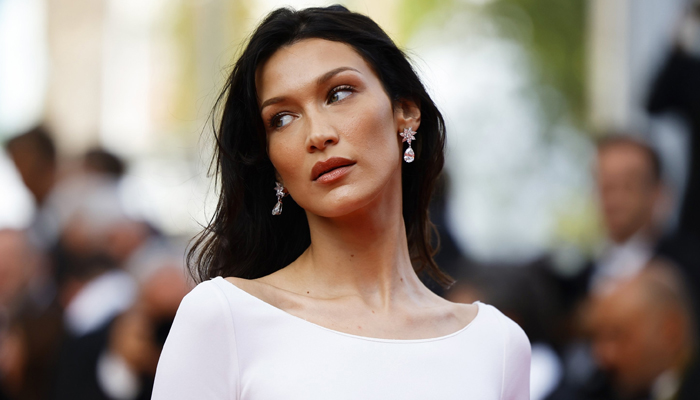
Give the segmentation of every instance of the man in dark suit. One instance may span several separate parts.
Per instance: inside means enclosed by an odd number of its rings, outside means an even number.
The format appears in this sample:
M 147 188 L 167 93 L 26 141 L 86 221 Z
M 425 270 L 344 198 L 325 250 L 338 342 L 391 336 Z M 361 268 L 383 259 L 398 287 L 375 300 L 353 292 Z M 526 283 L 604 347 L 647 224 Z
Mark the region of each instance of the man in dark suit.
M 700 1 L 695 1 L 691 11 L 684 16 L 678 28 L 678 34 L 676 42 L 664 64 L 658 74 L 651 88 L 647 106 L 647 110 L 653 115 L 658 115 L 666 113 L 673 113 L 681 117 L 687 124 L 691 133 L 689 138 L 690 148 L 690 164 L 688 168 L 688 177 L 679 220 L 679 232 L 685 235 L 700 236 L 700 170 Z
M 684 277 L 673 265 L 655 259 L 633 278 L 627 281 L 619 282 L 593 297 L 589 318 L 593 352 L 596 361 L 608 375 L 614 391 L 620 399 L 680 400 L 700 398 L 700 383 L 697 378 L 698 372 L 695 319 Z

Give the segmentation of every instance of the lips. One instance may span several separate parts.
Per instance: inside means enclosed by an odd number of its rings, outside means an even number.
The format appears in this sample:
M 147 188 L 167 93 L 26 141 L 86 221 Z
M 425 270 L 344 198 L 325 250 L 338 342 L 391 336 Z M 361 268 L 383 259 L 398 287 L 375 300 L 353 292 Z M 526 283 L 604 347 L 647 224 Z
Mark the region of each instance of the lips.
M 351 166 L 357 162 L 345 158 L 339 157 L 332 157 L 327 160 L 316 163 L 313 167 L 311 173 L 311 179 L 315 181 L 325 174 L 330 172 L 339 168 Z

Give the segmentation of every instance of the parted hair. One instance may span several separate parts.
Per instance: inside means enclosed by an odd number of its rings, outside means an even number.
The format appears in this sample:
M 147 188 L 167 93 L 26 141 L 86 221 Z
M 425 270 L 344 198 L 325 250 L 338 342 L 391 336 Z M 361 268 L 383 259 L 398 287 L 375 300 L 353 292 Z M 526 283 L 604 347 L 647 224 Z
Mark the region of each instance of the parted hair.
M 290 196 L 285 197 L 283 215 L 273 217 L 271 210 L 275 204 L 275 170 L 268 156 L 266 133 L 259 108 L 255 80 L 257 70 L 279 49 L 305 39 L 316 38 L 345 43 L 357 51 L 375 72 L 395 107 L 403 100 L 413 100 L 419 107 L 422 115 L 418 139 L 412 144 L 417 157 L 412 164 L 403 163 L 402 172 L 403 211 L 409 250 L 414 267 L 418 273 L 426 273 L 434 280 L 444 286 L 451 284 L 453 280 L 440 270 L 433 259 L 436 250 L 431 243 L 432 234 L 437 234 L 429 218 L 428 208 L 435 184 L 444 164 L 445 132 L 444 120 L 405 55 L 379 26 L 367 16 L 349 11 L 343 6 L 297 10 L 282 7 L 270 13 L 254 31 L 232 70 L 214 108 L 212 120 L 216 145 L 212 166 L 217 177 L 220 193 L 215 213 L 203 231 L 195 238 L 187 255 L 188 268 L 196 282 L 219 276 L 232 276 L 250 279 L 262 277 L 283 268 L 301 255 L 310 245 L 309 227 L 305 212 Z

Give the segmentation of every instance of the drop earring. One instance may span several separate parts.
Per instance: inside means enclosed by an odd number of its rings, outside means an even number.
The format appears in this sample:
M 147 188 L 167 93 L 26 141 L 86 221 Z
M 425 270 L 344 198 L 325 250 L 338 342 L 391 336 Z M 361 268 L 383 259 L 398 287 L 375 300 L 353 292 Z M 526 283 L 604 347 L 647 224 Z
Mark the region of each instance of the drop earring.
M 411 146 L 411 142 L 416 139 L 415 138 L 416 131 L 409 127 L 404 128 L 403 132 L 399 134 L 403 139 L 402 142 L 408 142 L 408 147 L 404 153 L 404 161 L 407 163 L 412 163 L 415 159 L 415 154 Z
M 284 186 L 280 183 L 276 181 L 276 185 L 274 189 L 276 191 L 277 201 L 276 205 L 275 206 L 272 211 L 272 215 L 281 215 L 282 211 L 282 198 L 286 196 L 288 194 L 283 191 L 285 190 Z

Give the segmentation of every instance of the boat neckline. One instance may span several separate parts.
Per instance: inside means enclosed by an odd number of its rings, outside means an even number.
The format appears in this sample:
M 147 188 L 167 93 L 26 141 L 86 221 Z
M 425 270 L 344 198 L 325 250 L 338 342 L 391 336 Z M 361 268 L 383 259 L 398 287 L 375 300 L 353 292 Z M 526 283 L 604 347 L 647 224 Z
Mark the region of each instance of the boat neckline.
M 236 291 L 241 292 L 246 296 L 274 311 L 305 324 L 329 332 L 339 335 L 351 338 L 369 341 L 392 343 L 421 343 L 445 340 L 456 336 L 468 330 L 477 320 L 481 318 L 484 304 L 480 301 L 476 301 L 470 304 L 477 305 L 477 313 L 472 320 L 463 327 L 451 333 L 437 337 L 416 339 L 398 339 L 380 338 L 353 334 L 332 329 L 310 321 L 290 313 L 265 301 L 258 297 L 244 290 L 228 280 L 220 276 L 211 279 L 214 281 L 221 280 L 229 286 L 233 287 Z

